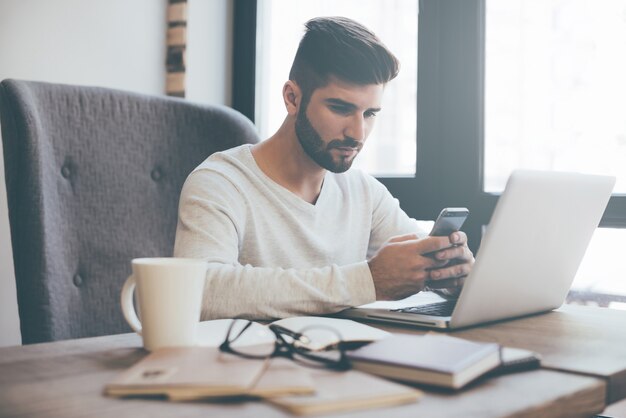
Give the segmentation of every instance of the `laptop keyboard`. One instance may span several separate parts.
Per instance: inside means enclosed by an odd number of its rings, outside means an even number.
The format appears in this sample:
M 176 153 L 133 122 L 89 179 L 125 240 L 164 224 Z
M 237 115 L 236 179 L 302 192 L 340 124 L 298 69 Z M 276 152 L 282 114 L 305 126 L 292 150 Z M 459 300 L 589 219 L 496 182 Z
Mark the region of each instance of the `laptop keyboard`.
M 396 312 L 418 314 L 428 315 L 435 316 L 451 316 L 453 311 L 456 304 L 456 300 L 449 300 L 440 302 L 424 305 L 390 310 Z

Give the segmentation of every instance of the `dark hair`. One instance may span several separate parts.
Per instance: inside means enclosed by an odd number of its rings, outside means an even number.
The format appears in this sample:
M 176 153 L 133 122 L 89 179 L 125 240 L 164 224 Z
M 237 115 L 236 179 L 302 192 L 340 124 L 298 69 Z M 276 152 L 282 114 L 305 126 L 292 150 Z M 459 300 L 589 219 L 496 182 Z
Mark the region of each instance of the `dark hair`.
M 330 76 L 334 76 L 343 81 L 360 85 L 375 84 L 384 84 L 396 77 L 399 70 L 399 62 L 374 33 L 359 23 L 344 17 L 320 17 L 309 20 L 305 25 L 306 30 L 298 48 L 289 76 L 290 80 L 295 81 L 303 92 L 303 103 L 307 103 L 314 90 L 327 84 Z

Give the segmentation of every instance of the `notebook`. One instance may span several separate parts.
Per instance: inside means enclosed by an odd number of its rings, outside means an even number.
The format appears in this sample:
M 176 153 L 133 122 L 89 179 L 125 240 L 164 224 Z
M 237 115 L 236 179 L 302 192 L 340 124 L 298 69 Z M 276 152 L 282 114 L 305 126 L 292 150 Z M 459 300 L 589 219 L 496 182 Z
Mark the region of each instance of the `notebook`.
M 372 343 L 347 354 L 354 368 L 369 373 L 397 380 L 455 389 L 459 389 L 483 374 L 496 368 L 501 364 L 500 345 L 492 343 L 480 343 L 442 335 L 409 335 L 397 334 L 384 340 Z
M 444 301 L 428 291 L 397 302 L 378 302 L 346 310 L 340 313 L 340 317 L 446 329 L 455 329 L 547 311 L 557 308 L 563 303 L 594 231 L 598 225 L 608 202 L 615 182 L 615 177 L 569 173 L 517 170 L 509 177 L 505 190 L 499 199 L 476 256 L 476 260 L 457 301 Z M 438 299 L 438 307 L 447 308 L 447 312 L 423 312 L 424 306 L 432 310 L 432 299 Z

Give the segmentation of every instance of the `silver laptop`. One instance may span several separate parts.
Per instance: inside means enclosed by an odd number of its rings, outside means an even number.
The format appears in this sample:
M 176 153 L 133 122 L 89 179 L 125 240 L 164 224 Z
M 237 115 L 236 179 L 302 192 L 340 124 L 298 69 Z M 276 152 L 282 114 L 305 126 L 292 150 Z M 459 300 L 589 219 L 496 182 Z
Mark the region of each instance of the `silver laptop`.
M 509 177 L 504 193 L 500 197 L 484 236 L 473 268 L 457 301 L 443 301 L 431 292 L 423 292 L 401 301 L 372 303 L 343 311 L 340 316 L 353 319 L 370 320 L 437 328 L 454 329 L 557 309 L 563 303 L 594 231 L 598 225 L 609 200 L 615 181 L 615 177 L 553 172 L 518 170 Z

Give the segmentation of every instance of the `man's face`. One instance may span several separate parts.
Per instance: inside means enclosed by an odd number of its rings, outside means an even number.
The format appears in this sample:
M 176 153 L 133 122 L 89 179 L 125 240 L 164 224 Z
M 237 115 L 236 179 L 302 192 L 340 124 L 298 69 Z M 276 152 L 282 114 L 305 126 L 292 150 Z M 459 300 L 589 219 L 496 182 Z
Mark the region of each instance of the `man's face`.
M 362 148 L 373 127 L 376 114 L 381 108 L 383 85 L 357 85 L 344 82 L 332 77 L 330 82 L 325 86 L 317 89 L 313 92 L 307 105 L 300 107 L 296 119 L 295 130 L 300 143 L 307 155 L 320 166 L 332 172 L 339 173 L 347 171 Z

